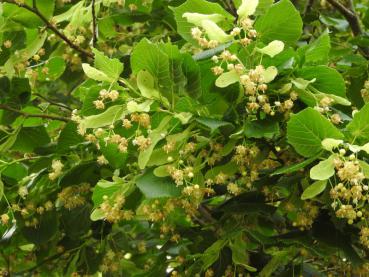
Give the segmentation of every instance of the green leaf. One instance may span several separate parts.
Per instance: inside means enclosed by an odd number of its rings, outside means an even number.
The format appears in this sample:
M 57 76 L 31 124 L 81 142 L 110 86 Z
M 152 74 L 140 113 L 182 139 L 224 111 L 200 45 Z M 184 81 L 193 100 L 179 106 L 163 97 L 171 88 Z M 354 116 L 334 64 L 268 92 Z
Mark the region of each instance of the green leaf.
M 194 40 L 191 35 L 191 29 L 196 25 L 189 23 L 185 17 L 182 16 L 186 13 L 196 13 L 203 14 L 207 15 L 216 14 L 223 16 L 224 18 L 223 22 L 218 22 L 218 26 L 226 28 L 230 28 L 234 19 L 232 15 L 225 11 L 220 5 L 216 3 L 212 3 L 204 0 L 203 1 L 193 0 L 188 0 L 181 5 L 177 7 L 172 7 L 177 25 L 177 31 L 184 39 L 193 43 L 197 43 Z
M 213 132 L 219 129 L 220 128 L 225 127 L 233 130 L 234 128 L 233 124 L 232 124 L 228 122 L 210 118 L 200 117 L 202 118 L 197 118 L 196 121 L 211 129 L 211 132 Z
M 155 81 L 153 77 L 149 72 L 145 70 L 142 70 L 138 72 L 137 77 L 137 85 L 143 97 L 151 99 L 159 99 L 160 95 L 159 93 L 160 92 L 155 89 Z
M 126 163 L 128 157 L 128 153 L 124 153 L 120 152 L 117 144 L 113 143 L 108 143 L 103 140 L 101 140 L 99 144 L 101 152 L 103 155 L 108 161 L 110 166 L 116 169 L 122 168 Z
M 355 113 L 353 119 L 346 127 L 346 128 L 350 133 L 350 137 L 354 139 L 355 140 L 357 140 L 365 142 L 369 139 L 369 123 L 368 125 L 369 119 L 369 103 L 366 103 L 360 110 L 360 111 Z
M 37 148 L 43 146 L 44 146 L 50 142 L 50 138 L 44 126 L 36 126 L 32 127 L 23 127 L 18 134 L 17 138 L 12 147 L 13 151 L 14 150 L 22 151 L 27 153 L 32 152 Z
M 279 2 L 274 4 L 267 10 L 265 14 L 259 17 L 255 24 L 255 28 L 258 32 L 258 36 L 264 43 L 268 43 L 274 40 L 280 40 L 287 44 L 294 44 L 300 38 L 302 31 L 302 20 L 299 13 L 294 6 L 289 0 L 283 0 Z
M 134 48 L 131 57 L 131 64 L 132 70 L 134 74 L 138 74 L 142 70 L 146 70 L 155 78 L 160 90 L 161 87 L 169 87 L 172 81 L 169 68 L 169 57 L 160 49 L 158 45 L 154 44 L 146 39 L 142 39 Z
M 119 79 L 120 75 L 123 71 L 123 63 L 121 63 L 117 58 L 111 59 L 107 57 L 101 52 L 94 48 L 93 47 L 93 52 L 95 56 L 94 59 L 94 66 L 99 70 L 106 74 L 108 76 L 116 81 Z
M 335 155 L 331 155 L 330 157 L 320 162 L 316 165 L 310 169 L 310 178 L 314 180 L 326 180 L 330 178 L 330 177 L 334 175 L 335 171 L 334 161 Z
M 258 276 L 263 277 L 268 277 L 273 275 L 272 273 L 274 272 L 281 267 L 282 267 L 286 265 L 293 259 L 296 254 L 298 250 L 292 247 L 291 248 L 279 251 L 277 251 L 272 254 L 273 256 L 272 258 L 263 269 Z
M 50 81 L 58 79 L 64 72 L 66 68 L 65 60 L 61 57 L 52 57 L 46 62 L 44 66 L 40 67 L 39 66 L 37 70 L 38 76 L 38 80 L 41 81 Z
M 80 126 L 87 129 L 90 128 L 97 128 L 109 125 L 114 124 L 115 121 L 120 120 L 125 113 L 125 107 L 121 105 L 116 105 L 109 108 L 101 114 L 93 115 L 86 117 L 81 121 Z
M 242 233 L 239 233 L 235 238 L 235 239 L 229 242 L 229 246 L 232 252 L 232 260 L 234 264 L 240 265 L 242 266 L 247 270 L 251 272 L 255 272 L 258 270 L 257 269 L 253 267 L 248 265 L 249 261 L 249 256 L 247 252 L 247 244 L 243 238 L 242 237 Z
M 368 178 L 369 178 L 369 164 L 364 161 L 360 160 L 359 159 L 359 164 L 362 170 L 365 177 Z
M 320 37 L 311 43 L 309 45 L 305 53 L 305 63 L 306 65 L 313 64 L 325 64 L 328 62 L 330 50 L 331 48 L 330 39 L 328 31 L 325 31 Z
M 116 80 L 107 75 L 102 71 L 95 68 L 86 63 L 83 63 L 82 66 L 83 70 L 87 77 L 97 81 L 103 81 L 112 83 Z
M 308 80 L 316 79 L 314 83 L 309 84 L 321 92 L 336 95 L 345 98 L 346 96 L 346 88 L 344 80 L 340 73 L 333 68 L 327 66 L 321 65 L 319 66 L 310 66 L 304 67 L 296 72 L 297 76 L 303 79 Z
M 162 134 L 167 132 L 166 131 L 169 127 L 168 125 L 171 119 L 171 116 L 165 116 L 167 117 L 163 118 L 158 127 L 150 133 L 149 138 L 151 139 L 151 143 L 149 147 L 140 153 L 138 157 L 138 164 L 140 169 L 144 169 L 149 161 L 153 151 L 157 143 L 163 138 Z
M 42 26 L 45 24 L 38 16 L 31 12 L 14 4 L 7 3 L 3 3 L 3 12 L 2 16 L 3 16 L 9 20 L 19 23 L 26 27 L 31 28 L 37 28 Z M 35 2 L 37 8 L 40 12 L 46 19 L 50 19 L 53 14 L 55 5 L 55 0 L 36 0 Z M 24 2 L 30 6 L 33 6 L 32 0 L 27 0 Z
M 317 111 L 312 108 L 307 108 L 297 114 L 292 115 L 287 125 L 287 138 L 289 143 L 295 148 L 296 152 L 303 156 L 307 157 L 311 157 L 317 154 L 322 148 L 321 141 L 326 138 L 342 139 L 343 137 L 342 133 L 334 127 L 332 123 L 323 116 Z
M 266 138 L 270 139 L 274 137 L 279 135 L 280 132 L 279 127 L 279 123 L 275 121 L 261 120 L 256 120 L 252 121 L 247 121 L 244 128 L 245 129 L 244 133 L 246 137 L 253 138 Z
M 327 185 L 327 180 L 320 180 L 315 182 L 305 189 L 302 195 L 301 194 L 301 199 L 304 200 L 311 199 L 318 195 L 324 191 Z
M 136 183 L 137 186 L 145 196 L 147 198 L 155 198 L 172 197 L 176 197 L 180 195 L 181 191 L 172 180 L 171 178 L 159 178 L 154 175 L 152 170 L 147 170 L 144 174 L 137 178 Z
M 43 32 L 42 34 L 39 33 L 37 29 L 35 30 L 30 31 L 26 34 L 29 36 L 30 41 L 25 48 L 18 51 L 18 55 L 11 55 L 9 59 L 6 62 L 3 67 L 6 72 L 8 77 L 12 77 L 14 75 L 15 71 L 14 66 L 19 63 L 26 61 L 36 54 L 43 45 L 47 37 L 47 32 Z
M 213 243 L 211 246 L 207 248 L 201 256 L 201 259 L 203 263 L 202 268 L 204 270 L 206 270 L 208 268 L 219 259 L 219 256 L 221 251 L 226 244 L 227 240 L 223 239 L 220 239 Z
M 1 178 L 1 174 L 0 177 L 0 202 L 4 194 L 4 184 Z
M 77 124 L 73 122 L 68 122 L 64 127 L 60 133 L 57 144 L 57 148 L 58 152 L 62 152 L 67 151 L 72 147 L 77 145 L 85 141 L 83 137 L 78 133 L 77 128 Z

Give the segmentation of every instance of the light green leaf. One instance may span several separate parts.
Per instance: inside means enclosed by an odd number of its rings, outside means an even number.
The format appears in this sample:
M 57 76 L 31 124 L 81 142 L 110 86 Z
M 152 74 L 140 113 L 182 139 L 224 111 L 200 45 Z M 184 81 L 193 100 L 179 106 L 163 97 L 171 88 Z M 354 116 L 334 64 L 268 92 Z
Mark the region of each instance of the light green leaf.
M 332 155 L 328 158 L 318 163 L 318 164 L 311 168 L 310 173 L 310 178 L 314 180 L 326 180 L 330 178 L 330 177 L 334 175 L 335 171 L 334 161 L 335 155 Z
M 113 83 L 115 80 L 107 75 L 103 72 L 93 67 L 86 63 L 83 63 L 82 66 L 83 70 L 87 77 L 97 81 L 103 81 Z
M 240 79 L 238 74 L 236 71 L 232 70 L 221 74 L 216 80 L 215 85 L 218 87 L 223 88 L 228 86 L 237 82 L 239 82 Z
M 33 30 L 27 33 L 28 36 L 32 36 L 32 38 L 27 46 L 27 47 L 18 51 L 18 55 L 11 55 L 9 59 L 6 62 L 3 67 L 6 72 L 8 77 L 12 77 L 14 75 L 15 71 L 14 66 L 18 63 L 20 63 L 26 61 L 36 54 L 43 45 L 47 37 L 47 32 L 43 32 L 42 34 L 39 34 L 38 30 Z
M 307 108 L 297 114 L 292 115 L 287 125 L 287 138 L 289 143 L 295 148 L 296 152 L 303 156 L 307 157 L 311 157 L 315 155 L 322 150 L 322 140 L 326 138 L 342 139 L 343 137 L 342 133 L 329 121 L 317 111 L 312 108 Z
M 149 161 L 153 151 L 156 145 L 159 141 L 163 139 L 163 138 L 162 134 L 166 134 L 166 130 L 170 127 L 168 125 L 172 117 L 171 116 L 167 116 L 162 119 L 162 120 L 157 128 L 150 133 L 149 138 L 151 139 L 151 143 L 149 147 L 143 151 L 140 152 L 138 158 L 138 164 L 140 169 L 144 169 Z
M 101 71 L 110 78 L 116 81 L 118 80 L 123 70 L 123 65 L 117 58 L 111 59 L 107 57 L 101 52 L 94 48 L 93 47 L 93 52 L 95 56 L 94 62 L 94 66 L 99 70 Z
M 258 32 L 258 36 L 263 42 L 268 43 L 274 40 L 280 40 L 287 44 L 293 44 L 300 38 L 302 31 L 302 21 L 301 17 L 299 13 L 294 6 L 289 0 L 283 0 L 274 4 L 267 10 L 265 14 L 259 17 L 255 23 L 255 28 Z
M 155 89 L 155 81 L 153 77 L 149 72 L 145 70 L 142 70 L 138 72 L 137 77 L 137 85 L 143 97 L 152 99 L 154 98 L 158 99 L 160 95 L 159 91 Z
M 327 185 L 327 180 L 321 180 L 315 182 L 305 189 L 302 195 L 301 194 L 301 199 L 304 200 L 311 199 L 318 195 L 324 191 Z
M 350 137 L 356 140 L 367 142 L 369 139 L 369 103 L 366 103 L 360 110 L 360 111 L 355 113 L 353 119 L 346 127 L 346 128 L 350 133 Z
M 369 164 L 364 161 L 360 160 L 359 159 L 359 164 L 365 177 L 368 178 L 369 178 Z
M 125 113 L 125 107 L 121 105 L 117 105 L 110 107 L 105 111 L 103 113 L 86 117 L 81 121 L 80 126 L 82 128 L 88 129 L 89 128 L 97 128 L 109 125 L 114 124 L 115 121 L 120 120 Z

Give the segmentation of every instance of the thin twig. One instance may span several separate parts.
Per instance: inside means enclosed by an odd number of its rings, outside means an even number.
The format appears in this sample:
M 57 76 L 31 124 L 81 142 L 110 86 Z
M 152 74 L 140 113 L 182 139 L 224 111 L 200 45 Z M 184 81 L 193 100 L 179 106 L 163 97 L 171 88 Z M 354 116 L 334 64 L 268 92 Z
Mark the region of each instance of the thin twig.
M 68 106 L 49 99 L 45 97 L 40 94 L 36 93 L 32 94 L 44 100 L 50 104 L 53 105 L 58 106 L 62 108 L 66 109 L 70 111 L 74 110 L 73 109 L 69 107 Z
M 14 4 L 31 12 L 39 17 L 45 24 L 48 29 L 49 29 L 59 37 L 67 44 L 73 49 L 87 56 L 88 57 L 92 58 L 94 57 L 92 53 L 82 48 L 75 44 L 70 40 L 49 21 L 37 8 L 33 7 L 30 6 L 24 3 L 17 3 L 13 0 L 0 0 L 0 2 L 5 2 L 9 3 Z
M 95 4 L 95 0 L 92 0 L 92 27 L 93 39 L 92 41 L 93 47 L 96 47 L 97 39 L 97 28 L 96 19 Z
M 33 114 L 18 110 L 9 106 L 2 104 L 0 104 L 0 109 L 9 111 L 17 113 L 24 116 L 25 117 L 41 118 L 48 119 L 57 120 L 67 122 L 71 121 L 70 120 L 70 119 L 66 117 L 52 115 L 44 114 Z

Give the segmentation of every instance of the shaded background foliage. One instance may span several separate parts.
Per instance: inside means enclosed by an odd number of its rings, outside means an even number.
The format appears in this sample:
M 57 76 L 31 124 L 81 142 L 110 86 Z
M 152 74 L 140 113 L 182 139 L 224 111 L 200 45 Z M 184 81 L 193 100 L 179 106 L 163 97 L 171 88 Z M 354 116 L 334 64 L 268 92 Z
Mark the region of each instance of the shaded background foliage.
M 10 0 L 0 2 L 0 67 L 0 211 L 1 216 L 0 267 L 2 276 L 54 275 L 59 276 L 111 276 L 232 276 L 237 273 L 246 276 L 314 276 L 367 274 L 367 249 L 359 240 L 361 223 L 350 224 L 334 214 L 328 184 L 336 184 L 336 176 L 312 177 L 310 169 L 329 156 L 320 143 L 324 138 L 343 139 L 364 146 L 369 138 L 366 125 L 369 115 L 362 91 L 368 78 L 369 36 L 369 1 L 281 1 L 261 0 L 255 14 L 255 27 L 260 35 L 250 46 L 226 45 L 249 69 L 258 65 L 260 56 L 264 67 L 276 66 L 279 75 L 269 86 L 274 100 L 285 99 L 277 93 L 288 82 L 299 91 L 299 97 L 291 109 L 271 116 L 262 112 L 246 113 L 243 93 L 238 82 L 220 86 L 211 70 L 214 64 L 210 59 L 224 49 L 199 49 L 190 33 L 192 25 L 183 18 L 184 12 L 217 13 L 226 17 L 221 27 L 228 31 L 233 28 L 241 1 L 169 0 L 138 1 L 100 0 L 92 1 Z M 183 186 L 177 186 L 166 170 L 167 163 L 180 160 L 185 144 L 195 141 L 197 145 L 194 163 L 194 181 L 188 181 L 188 186 L 200 185 L 205 191 L 205 181 L 226 173 L 235 183 L 244 177 L 232 158 L 237 145 L 256 146 L 260 151 L 254 163 L 274 160 L 272 166 L 259 169 L 258 176 L 249 187 L 240 185 L 240 192 L 232 193 L 225 184 L 215 185 L 213 194 L 183 196 Z M 136 122 L 131 130 L 121 126 L 128 110 L 149 113 L 151 134 L 144 127 L 143 134 L 149 136 L 154 149 L 141 151 L 130 142 L 127 151 L 120 151 L 119 145 L 103 140 L 111 130 L 123 137 L 134 137 L 141 127 Z M 342 119 L 337 128 L 313 108 L 318 94 L 334 96 L 338 104 L 331 108 Z M 110 221 L 101 212 L 101 204 L 118 196 L 125 196 L 124 210 L 134 212 L 132 218 L 126 213 L 124 220 Z M 284 41 L 284 51 L 273 57 L 254 52 L 254 47 L 262 48 L 274 40 Z M 94 103 L 103 89 L 119 91 L 119 99 L 104 104 L 103 110 Z M 163 152 L 164 138 L 178 144 L 173 153 Z M 170 210 L 159 221 L 150 218 L 157 207 Z M 312 221 L 305 225 L 295 225 L 299 215 Z M 367 160 L 367 153 L 363 149 L 358 156 L 364 164 Z M 142 211 L 144 204 L 153 208 L 150 215 Z M 214 153 L 218 155 L 215 165 L 209 161 Z M 362 208 L 365 219 L 368 215 L 365 200 Z M 105 133 L 101 138 L 95 134 L 100 127 Z M 352 109 L 362 109 L 359 115 L 352 116 Z M 128 105 L 133 98 L 140 106 Z M 177 203 L 187 200 L 185 208 Z M 162 232 L 168 224 L 170 231 Z

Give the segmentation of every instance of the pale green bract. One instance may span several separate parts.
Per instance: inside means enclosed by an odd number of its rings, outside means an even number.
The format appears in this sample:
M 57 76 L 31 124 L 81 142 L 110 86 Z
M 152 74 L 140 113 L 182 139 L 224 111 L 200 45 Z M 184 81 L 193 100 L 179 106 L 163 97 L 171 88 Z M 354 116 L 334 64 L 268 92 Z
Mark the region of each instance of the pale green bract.
M 260 49 L 261 48 L 256 48 L 258 52 L 265 54 L 271 57 L 273 57 L 277 55 L 282 52 L 284 48 L 284 44 L 283 42 L 278 40 L 275 40 L 271 42 L 266 46 Z
M 218 41 L 220 43 L 225 43 L 231 41 L 233 38 L 233 36 L 226 34 L 217 24 L 210 20 L 209 20 L 206 19 L 201 22 L 201 26 L 204 28 L 206 33 L 210 40 Z
M 242 2 L 237 11 L 237 13 L 241 19 L 249 16 L 254 14 L 259 3 L 259 0 L 242 0 Z
M 205 20 L 209 20 L 215 23 L 217 23 L 223 20 L 224 20 L 225 17 L 223 15 L 217 14 L 209 14 L 191 13 L 184 13 L 183 16 L 188 22 L 193 24 L 197 26 L 202 26 L 202 21 Z

